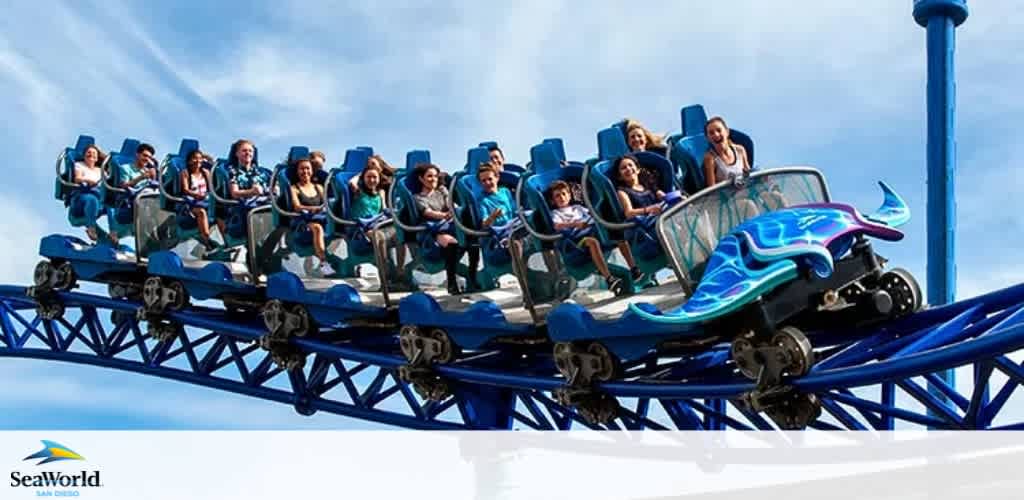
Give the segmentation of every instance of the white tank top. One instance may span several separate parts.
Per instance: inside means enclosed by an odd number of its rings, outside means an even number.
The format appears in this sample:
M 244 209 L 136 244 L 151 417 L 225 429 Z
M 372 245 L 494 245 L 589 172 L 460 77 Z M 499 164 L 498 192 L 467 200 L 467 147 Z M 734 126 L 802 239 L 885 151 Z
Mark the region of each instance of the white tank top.
M 97 167 L 90 168 L 83 162 L 75 162 L 75 171 L 79 174 L 79 178 L 93 184 L 97 184 L 100 182 L 102 175 L 101 168 Z
M 728 180 L 732 177 L 742 176 L 744 168 L 744 161 L 735 145 L 731 145 L 735 157 L 733 164 L 726 164 L 716 151 L 712 147 L 712 154 L 714 155 L 715 171 L 715 177 L 717 182 L 722 182 Z

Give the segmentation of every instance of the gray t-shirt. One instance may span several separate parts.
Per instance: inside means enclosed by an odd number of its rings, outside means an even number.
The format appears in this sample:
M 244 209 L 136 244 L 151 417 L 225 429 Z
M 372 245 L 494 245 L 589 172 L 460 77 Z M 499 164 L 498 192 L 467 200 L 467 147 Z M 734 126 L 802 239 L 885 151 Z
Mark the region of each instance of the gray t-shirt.
M 439 212 L 443 212 L 447 210 L 448 191 L 444 186 L 440 186 L 436 189 L 427 195 L 420 193 L 414 195 L 416 206 L 419 212 L 421 213 L 428 209 Z

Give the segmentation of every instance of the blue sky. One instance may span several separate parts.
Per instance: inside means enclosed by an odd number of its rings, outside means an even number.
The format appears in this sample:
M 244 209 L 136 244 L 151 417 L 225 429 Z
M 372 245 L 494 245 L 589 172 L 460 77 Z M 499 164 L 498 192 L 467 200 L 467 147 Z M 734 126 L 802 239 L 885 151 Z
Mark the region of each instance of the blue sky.
M 15 176 L 0 186 L 0 238 L 0 283 L 29 283 L 41 235 L 69 231 L 61 205 L 52 198 L 52 164 L 58 152 L 82 132 L 94 135 L 105 149 L 116 148 L 127 134 L 154 143 L 161 157 L 186 136 L 199 138 L 204 148 L 223 157 L 232 139 L 253 138 L 264 160 L 281 158 L 293 143 L 324 149 L 333 165 L 348 147 L 371 144 L 390 161 L 401 164 L 408 149 L 429 148 L 436 163 L 451 171 L 462 166 L 467 148 L 483 140 L 498 139 L 512 162 L 525 163 L 529 147 L 545 137 L 563 136 L 570 156 L 581 160 L 594 154 L 596 131 L 628 115 L 661 132 L 677 132 L 679 107 L 698 102 L 755 138 L 758 165 L 811 164 L 826 172 L 834 198 L 870 211 L 882 200 L 875 181 L 883 178 L 908 200 L 915 216 L 902 243 L 882 245 L 881 252 L 925 281 L 925 82 L 924 31 L 911 20 L 911 1 L 863 0 L 855 4 L 806 0 L 653 1 L 638 8 L 627 4 L 547 0 L 494 5 L 466 2 L 297 3 L 265 2 L 36 2 L 14 0 L 0 22 L 0 112 L 9 118 L 0 145 Z M 1024 150 L 1013 138 L 1024 117 L 1024 103 L 1017 94 L 1024 85 L 1024 4 L 1011 0 L 971 2 L 971 19 L 957 31 L 958 125 L 959 294 L 964 297 L 1024 280 L 1015 258 L 1021 243 L 1024 171 L 1016 162 Z M 299 417 L 288 407 L 118 372 L 37 361 L 0 359 L 0 372 L 8 382 L 0 386 L 0 428 L 350 428 L 365 425 L 330 415 Z

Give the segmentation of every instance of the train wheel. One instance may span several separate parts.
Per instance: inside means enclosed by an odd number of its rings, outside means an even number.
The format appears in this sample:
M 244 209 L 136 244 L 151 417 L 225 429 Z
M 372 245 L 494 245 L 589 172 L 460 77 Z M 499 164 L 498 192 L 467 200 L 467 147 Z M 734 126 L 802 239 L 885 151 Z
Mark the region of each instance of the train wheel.
M 293 317 L 294 324 L 292 325 L 294 334 L 300 337 L 304 337 L 310 333 L 313 329 L 312 320 L 306 308 L 301 305 L 296 305 L 291 308 L 291 313 Z
M 400 349 L 407 360 L 414 363 L 418 349 L 416 345 L 418 334 L 418 328 L 410 325 L 405 325 L 400 328 L 399 339 Z
M 150 311 L 157 311 L 162 309 L 162 280 L 158 277 L 148 277 L 144 282 L 142 295 L 145 308 Z
M 732 343 L 731 350 L 732 358 L 741 374 L 749 379 L 757 380 L 764 362 L 759 360 L 759 355 L 751 340 L 744 335 L 736 338 Z
M 184 285 L 179 281 L 173 281 L 167 288 L 167 292 L 169 292 L 168 303 L 171 310 L 179 310 L 183 309 L 189 305 L 190 297 Z
M 881 276 L 880 287 L 892 297 L 893 305 L 891 316 L 896 317 L 901 317 L 919 310 L 923 303 L 922 291 L 916 279 L 907 271 L 901 268 L 894 268 Z
M 263 308 L 262 313 L 261 313 L 266 329 L 272 334 L 280 330 L 284 323 L 285 319 L 285 309 L 284 304 L 280 301 L 275 299 L 267 302 Z
M 814 363 L 814 356 L 813 349 L 809 340 L 799 329 L 792 327 L 785 327 L 773 336 L 772 343 L 784 352 L 788 357 L 790 362 L 783 370 L 784 374 L 795 377 L 804 375 L 809 372 Z
M 602 382 L 606 382 L 614 379 L 618 374 L 618 361 L 603 344 L 597 342 L 593 342 L 588 345 L 587 350 L 588 354 L 592 355 L 591 363 L 593 371 L 592 375 L 592 379 Z
M 438 342 L 439 351 L 435 355 L 433 361 L 439 364 L 446 364 L 457 358 L 461 350 L 449 337 L 445 331 L 441 329 L 432 329 L 429 333 L 430 337 Z
M 77 284 L 77 277 L 73 267 L 70 262 L 62 262 L 56 269 L 53 289 L 65 291 L 72 289 Z
M 53 272 L 53 267 L 50 262 L 46 260 L 41 260 L 34 269 L 33 278 L 33 282 L 36 287 L 42 288 L 48 286 L 51 281 L 51 276 Z

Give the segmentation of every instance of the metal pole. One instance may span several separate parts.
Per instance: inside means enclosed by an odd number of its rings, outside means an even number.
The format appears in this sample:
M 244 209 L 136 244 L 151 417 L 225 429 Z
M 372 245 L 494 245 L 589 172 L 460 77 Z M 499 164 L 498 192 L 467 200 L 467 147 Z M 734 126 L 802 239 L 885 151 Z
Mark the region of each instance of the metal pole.
M 927 233 L 928 248 L 927 259 L 927 300 L 930 305 L 948 304 L 955 299 L 956 276 L 955 257 L 955 195 L 954 191 L 956 162 L 955 151 L 955 79 L 954 68 L 955 28 L 964 22 L 968 15 L 966 0 L 914 0 L 913 16 L 916 22 L 926 29 L 927 39 Z M 950 386 L 955 383 L 954 371 L 943 372 L 942 377 Z

